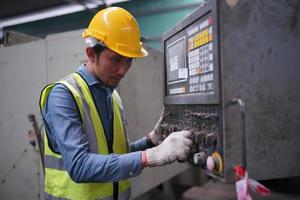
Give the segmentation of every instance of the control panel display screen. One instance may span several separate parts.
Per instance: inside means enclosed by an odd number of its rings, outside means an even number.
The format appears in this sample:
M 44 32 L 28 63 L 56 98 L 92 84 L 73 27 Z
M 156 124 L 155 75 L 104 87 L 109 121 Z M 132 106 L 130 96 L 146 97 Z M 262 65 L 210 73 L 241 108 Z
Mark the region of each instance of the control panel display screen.
M 178 97 L 182 97 L 188 95 L 196 95 L 205 100 L 201 101 L 203 102 L 218 103 L 219 96 L 217 77 L 218 76 L 216 56 L 217 42 L 215 37 L 216 27 L 211 13 L 209 13 L 190 24 L 165 41 L 165 58 L 166 80 L 166 86 L 165 95 L 171 97 L 173 96 Z
M 171 94 L 177 94 L 186 93 L 186 89 L 185 84 L 179 84 L 181 83 L 185 83 L 188 77 L 188 70 L 186 67 L 186 57 L 185 59 L 186 51 L 186 41 L 185 37 L 181 37 L 183 38 L 180 38 L 174 42 L 167 46 L 167 62 L 166 60 L 168 74 L 167 72 L 167 79 L 169 87 L 170 87 L 169 92 Z M 172 87 L 174 84 L 181 87 Z

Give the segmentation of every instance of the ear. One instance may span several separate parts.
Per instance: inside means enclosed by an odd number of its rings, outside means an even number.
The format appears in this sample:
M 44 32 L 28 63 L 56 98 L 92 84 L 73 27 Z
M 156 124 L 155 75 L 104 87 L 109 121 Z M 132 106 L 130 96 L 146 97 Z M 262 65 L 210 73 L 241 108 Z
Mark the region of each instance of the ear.
M 94 51 L 95 50 L 91 47 L 87 47 L 86 50 L 86 54 L 88 58 L 91 63 L 95 63 L 96 61 L 96 57 Z

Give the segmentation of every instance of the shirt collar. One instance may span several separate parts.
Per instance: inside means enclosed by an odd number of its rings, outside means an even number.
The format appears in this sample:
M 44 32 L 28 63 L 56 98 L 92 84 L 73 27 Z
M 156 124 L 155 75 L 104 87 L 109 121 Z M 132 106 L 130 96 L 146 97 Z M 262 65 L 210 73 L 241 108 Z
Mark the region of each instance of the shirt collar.
M 89 86 L 98 85 L 103 88 L 107 90 L 107 89 L 111 91 L 112 93 L 115 88 L 108 87 L 103 84 L 101 80 L 90 73 L 87 68 L 85 64 L 82 64 L 77 70 L 78 73 L 83 76 L 83 77 Z

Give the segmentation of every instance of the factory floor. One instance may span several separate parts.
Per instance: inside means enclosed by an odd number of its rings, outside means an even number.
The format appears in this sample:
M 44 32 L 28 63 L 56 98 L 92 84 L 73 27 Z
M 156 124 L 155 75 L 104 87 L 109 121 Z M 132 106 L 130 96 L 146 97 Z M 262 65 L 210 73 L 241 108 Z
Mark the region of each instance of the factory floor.
M 200 179 L 197 181 L 193 180 L 189 182 L 185 178 L 189 179 L 189 174 L 183 174 L 172 179 L 145 193 L 138 197 L 132 200 L 236 200 L 235 188 L 234 184 L 225 184 L 215 180 L 208 177 L 204 174 L 200 174 Z M 250 194 L 253 200 L 300 200 L 300 177 L 296 177 L 294 178 L 273 180 L 263 181 L 259 181 L 263 184 L 268 187 L 271 191 L 271 195 L 266 197 L 262 197 L 252 192 Z M 194 175 L 192 179 L 196 179 Z
M 174 185 L 175 188 L 174 189 L 175 191 L 171 193 L 164 191 L 163 186 L 164 185 L 161 185 L 143 194 L 138 197 L 133 199 L 134 200 L 183 200 L 182 196 L 184 192 L 185 191 L 189 189 L 189 187 L 183 186 L 179 186 L 181 185 L 176 186 Z
M 190 168 L 180 174 L 174 177 L 153 189 L 133 199 L 134 200 L 182 200 L 183 193 L 189 189 L 194 186 L 200 186 L 207 182 L 207 181 L 209 177 L 198 169 Z
M 210 180 L 204 186 L 200 187 L 198 186 L 192 187 L 183 193 L 181 197 L 182 200 L 237 200 L 236 195 L 235 188 L 234 184 L 225 184 L 218 182 Z M 300 179 L 287 179 L 279 180 L 263 181 L 259 181 L 266 186 L 271 190 L 271 195 L 264 197 L 260 196 L 255 193 L 254 194 L 251 190 L 250 194 L 253 200 L 300 200 Z

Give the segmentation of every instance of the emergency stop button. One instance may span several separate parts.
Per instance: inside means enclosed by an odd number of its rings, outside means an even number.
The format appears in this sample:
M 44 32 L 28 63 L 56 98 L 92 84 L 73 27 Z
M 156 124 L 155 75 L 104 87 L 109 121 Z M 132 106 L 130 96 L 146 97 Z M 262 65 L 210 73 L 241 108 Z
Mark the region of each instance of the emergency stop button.
M 222 159 L 219 153 L 217 152 L 215 152 L 211 155 L 213 156 L 209 156 L 206 161 L 206 166 L 207 168 L 210 172 L 214 172 L 219 175 L 222 173 L 223 169 L 223 164 Z

